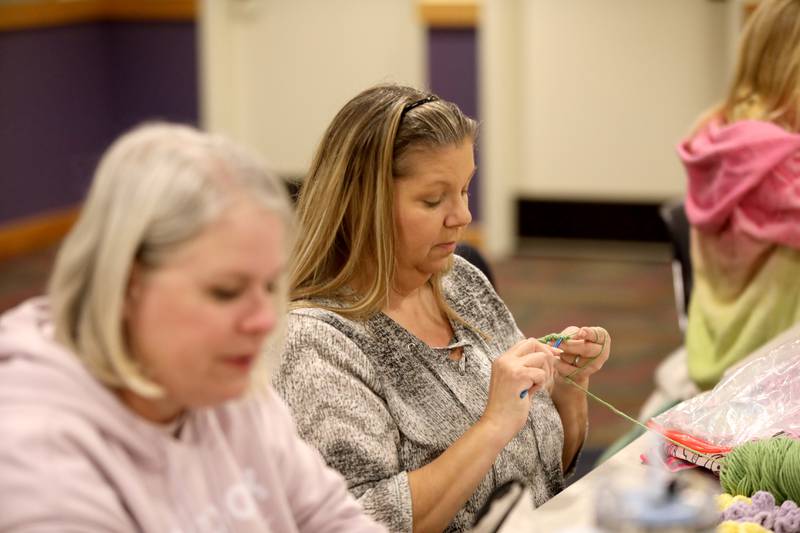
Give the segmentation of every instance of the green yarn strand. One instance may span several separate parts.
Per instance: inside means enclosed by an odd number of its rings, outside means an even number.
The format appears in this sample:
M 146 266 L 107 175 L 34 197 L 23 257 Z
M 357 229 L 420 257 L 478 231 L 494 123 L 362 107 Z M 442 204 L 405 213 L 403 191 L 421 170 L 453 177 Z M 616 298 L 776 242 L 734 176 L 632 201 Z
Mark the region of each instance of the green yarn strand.
M 734 448 L 721 459 L 720 482 L 723 490 L 731 494 L 749 497 L 759 491 L 767 491 L 773 495 L 778 506 L 788 499 L 800 504 L 800 440 L 783 437 L 777 437 L 769 439 L 750 442 Z M 582 368 L 592 361 L 589 360 L 563 379 L 619 416 L 647 431 L 655 433 L 666 440 L 680 447 L 709 460 L 714 459 L 687 446 L 638 421 L 592 393 L 574 381 L 572 377 L 581 372 Z M 550 334 L 538 339 L 547 344 L 559 340 L 569 340 L 569 335 Z
M 575 374 L 563 377 L 569 383 L 583 392 L 588 396 L 605 406 L 613 412 L 630 422 L 640 427 L 646 431 L 654 433 L 660 437 L 680 447 L 709 460 L 713 460 L 713 458 L 671 438 L 652 428 L 651 428 L 623 412 L 576 383 L 570 376 Z
M 588 365 L 592 361 L 589 358 L 582 366 L 563 378 L 566 381 L 593 399 L 606 407 L 619 416 L 649 432 L 655 433 L 666 440 L 682 448 L 707 459 L 711 460 L 712 458 L 679 442 L 644 424 L 597 396 L 578 384 L 571 378 L 581 372 L 584 366 Z M 573 335 L 564 335 L 552 333 L 538 339 L 541 342 L 548 344 L 558 340 L 565 341 L 570 339 Z M 606 340 L 604 340 L 603 348 L 604 350 Z

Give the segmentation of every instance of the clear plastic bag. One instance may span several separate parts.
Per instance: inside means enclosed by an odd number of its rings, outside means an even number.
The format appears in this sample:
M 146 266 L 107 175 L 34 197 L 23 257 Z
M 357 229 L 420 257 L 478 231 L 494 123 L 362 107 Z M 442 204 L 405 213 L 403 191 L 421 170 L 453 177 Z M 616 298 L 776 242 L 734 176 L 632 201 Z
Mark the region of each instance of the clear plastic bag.
M 726 375 L 713 389 L 681 403 L 654 418 L 654 422 L 668 430 L 677 430 L 715 445 L 731 447 L 753 440 L 765 439 L 781 433 L 800 439 L 800 338 L 781 345 L 750 361 Z

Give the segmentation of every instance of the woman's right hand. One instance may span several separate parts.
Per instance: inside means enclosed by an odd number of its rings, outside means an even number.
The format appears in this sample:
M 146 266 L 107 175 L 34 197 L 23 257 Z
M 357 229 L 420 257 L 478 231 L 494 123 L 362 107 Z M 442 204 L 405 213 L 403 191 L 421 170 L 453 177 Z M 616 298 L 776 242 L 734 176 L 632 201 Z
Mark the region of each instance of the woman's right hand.
M 556 375 L 555 364 L 558 354 L 561 350 L 540 342 L 535 339 L 527 339 L 517 343 L 493 362 L 489 390 L 489 396 L 481 421 L 492 426 L 498 438 L 503 438 L 503 445 L 512 439 L 526 423 L 534 392 L 540 389 L 552 390 Z M 519 397 L 522 391 L 528 391 L 524 398 Z

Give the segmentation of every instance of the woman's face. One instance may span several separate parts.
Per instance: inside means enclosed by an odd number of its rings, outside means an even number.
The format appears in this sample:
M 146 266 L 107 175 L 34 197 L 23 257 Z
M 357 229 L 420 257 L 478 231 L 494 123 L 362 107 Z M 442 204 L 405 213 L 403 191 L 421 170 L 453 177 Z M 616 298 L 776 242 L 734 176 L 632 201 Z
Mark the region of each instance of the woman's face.
M 168 421 L 186 408 L 214 405 L 239 396 L 245 391 L 265 337 L 276 326 L 278 309 L 275 288 L 285 264 L 283 224 L 279 217 L 243 200 L 228 209 L 197 236 L 168 255 L 162 265 L 151 269 L 136 265 L 128 287 L 124 316 L 130 351 L 142 365 L 146 375 L 165 389 L 166 399 L 145 399 L 130 392 L 123 393 L 124 400 L 139 414 L 154 421 Z
M 472 139 L 465 139 L 461 144 L 437 148 L 411 150 L 402 161 L 405 170 L 404 175 L 394 179 L 394 220 L 396 231 L 396 249 L 397 275 L 401 284 L 424 283 L 432 275 L 446 268 L 464 229 L 471 220 L 467 191 L 475 169 Z

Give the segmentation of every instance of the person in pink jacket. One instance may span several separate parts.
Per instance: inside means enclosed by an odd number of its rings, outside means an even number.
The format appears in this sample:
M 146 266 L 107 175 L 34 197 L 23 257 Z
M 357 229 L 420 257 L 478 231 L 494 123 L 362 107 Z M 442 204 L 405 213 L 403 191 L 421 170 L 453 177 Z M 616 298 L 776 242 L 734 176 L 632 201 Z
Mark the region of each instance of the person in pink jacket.
M 247 153 L 223 139 L 183 126 L 151 123 L 122 136 L 102 158 L 80 217 L 59 251 L 46 297 L 30 300 L 0 317 L 0 532 L 78 531 L 83 532 L 369 532 L 385 530 L 364 515 L 339 475 L 325 465 L 318 454 L 298 437 L 287 409 L 269 386 L 270 346 L 281 339 L 285 299 L 284 271 L 291 230 L 291 209 L 284 186 Z
M 694 286 L 688 312 L 686 343 L 689 378 L 701 389 L 713 388 L 726 370 L 787 329 L 800 322 L 800 231 L 800 0 L 763 0 L 752 14 L 742 33 L 735 73 L 726 99 L 702 118 L 696 131 L 677 148 L 687 173 L 686 215 L 691 225 L 691 255 Z
M 794 336 L 800 329 L 800 192 L 800 0 L 761 0 L 742 29 L 734 72 L 724 99 L 700 116 L 690 135 L 679 143 L 676 149 L 687 174 L 687 190 L 684 206 L 690 229 L 690 251 L 693 288 L 689 302 L 685 346 L 669 355 L 655 372 L 655 389 L 640 411 L 640 420 L 646 420 L 714 385 L 751 355 L 783 335 Z

